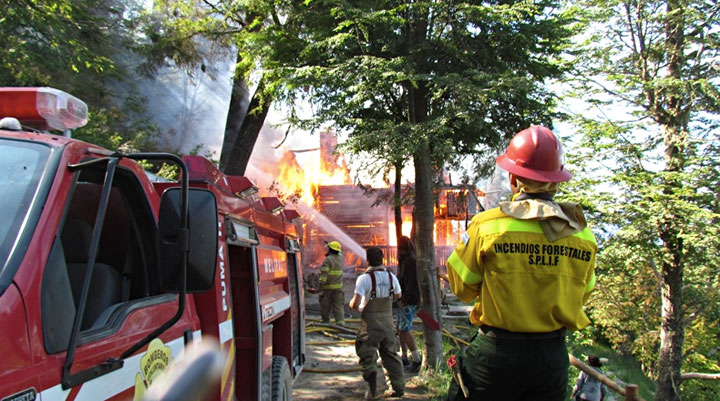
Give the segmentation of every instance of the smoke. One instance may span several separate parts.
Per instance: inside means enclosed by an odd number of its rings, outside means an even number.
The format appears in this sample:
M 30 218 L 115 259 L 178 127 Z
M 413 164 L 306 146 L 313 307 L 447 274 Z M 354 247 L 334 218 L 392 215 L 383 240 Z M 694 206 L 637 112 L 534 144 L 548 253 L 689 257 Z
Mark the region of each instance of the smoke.
M 249 165 L 278 168 L 277 163 L 282 160 L 289 150 L 284 145 L 277 147 L 283 140 L 284 134 L 266 122 L 262 128 L 258 136 L 249 161 Z
M 500 201 L 506 200 L 511 192 L 508 179 L 507 172 L 496 166 L 494 176 L 488 181 L 486 189 L 484 191 L 486 195 L 480 199 L 480 201 L 484 209 L 487 210 L 497 207 Z
M 132 92 L 138 94 L 146 100 L 144 105 L 146 113 L 160 129 L 160 136 L 152 138 L 158 148 L 168 151 L 189 154 L 193 153 L 219 160 L 231 95 L 235 64 L 234 52 L 205 42 L 203 47 L 206 63 L 193 69 L 171 65 L 159 68 L 151 78 L 139 78 L 132 86 Z M 129 54 L 123 59 L 128 69 L 136 69 L 142 60 L 137 55 Z M 119 83 L 114 89 L 122 96 L 127 96 L 131 91 L 129 85 Z

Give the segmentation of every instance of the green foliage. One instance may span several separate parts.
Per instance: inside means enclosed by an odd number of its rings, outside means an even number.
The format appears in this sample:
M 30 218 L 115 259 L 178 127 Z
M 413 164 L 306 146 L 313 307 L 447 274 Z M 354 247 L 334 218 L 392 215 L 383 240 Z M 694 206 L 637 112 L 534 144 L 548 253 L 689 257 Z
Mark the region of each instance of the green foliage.
M 479 171 L 486 172 L 492 164 L 491 158 L 503 145 L 505 140 L 532 123 L 551 125 L 553 98 L 543 83 L 562 74 L 566 67 L 558 57 L 566 48 L 574 23 L 572 10 L 560 10 L 554 2 L 497 2 L 383 1 L 336 2 L 315 0 L 294 9 L 305 23 L 300 66 L 288 72 L 288 89 L 308 88 L 297 93 L 317 106 L 313 119 L 298 122 L 306 128 L 316 128 L 328 122 L 351 135 L 344 149 L 354 152 L 363 152 L 390 163 L 413 154 L 423 142 L 430 141 L 433 160 L 438 164 L 454 164 L 459 154 L 473 154 Z M 412 115 L 411 99 L 420 90 L 428 114 L 422 121 L 415 121 Z
M 718 93 L 718 70 L 714 67 L 720 47 L 716 6 L 696 1 L 680 3 L 660 1 L 637 2 L 593 0 L 582 2 L 592 29 L 578 52 L 575 67 L 574 95 L 589 104 L 587 113 L 574 119 L 583 136 L 573 149 L 575 153 L 571 162 L 582 179 L 568 186 L 568 197 L 586 206 L 599 234 L 598 285 L 590 304 L 591 317 L 599 327 L 595 339 L 605 342 L 624 354 L 634 355 L 651 376 L 659 377 L 664 369 L 676 369 L 657 363 L 664 330 L 674 330 L 670 325 L 673 316 L 662 312 L 671 310 L 661 296 L 671 291 L 681 294 L 672 301 L 678 310 L 684 335 L 682 354 L 672 354 L 682 363 L 682 372 L 697 371 L 717 373 L 720 359 L 716 351 L 718 334 L 718 303 L 720 264 L 717 255 L 720 239 L 717 224 L 720 218 L 716 191 L 720 166 L 718 115 L 720 108 Z M 716 384 L 690 380 L 680 386 L 684 399 L 713 400 L 708 389 L 717 389 Z M 680 286 L 670 278 L 678 270 L 682 272 Z M 659 380 L 658 390 L 672 386 Z
M 114 73 L 114 64 L 110 58 L 109 45 L 111 21 L 116 11 L 101 0 L 58 1 L 44 0 L 2 0 L 0 4 L 4 14 L 0 20 L 0 34 L 3 38 L 0 48 L 0 86 L 43 86 L 53 82 L 64 85 L 61 89 L 72 88 L 74 83 L 79 83 L 82 78 L 110 76 Z M 83 86 L 96 88 L 101 85 L 89 79 Z
M 224 13 L 222 8 L 231 3 L 221 1 L 215 2 L 191 0 L 154 0 L 152 10 L 143 10 L 138 12 L 136 24 L 138 29 L 142 32 L 141 39 L 132 45 L 133 50 L 144 57 L 138 69 L 142 74 L 153 77 L 161 66 L 174 66 L 184 68 L 186 73 L 192 76 L 198 66 L 203 73 L 214 77 L 213 65 L 228 53 L 235 37 L 241 32 L 242 26 L 235 22 L 232 14 Z
M 433 369 L 422 369 L 415 378 L 409 379 L 418 383 L 427 388 L 427 400 L 446 400 L 450 384 L 454 379 L 444 360 L 450 357 L 450 355 L 457 355 L 460 350 L 464 345 L 459 346 L 454 340 L 443 334 L 443 361 Z M 443 321 L 443 329 L 451 332 L 453 336 L 468 342 L 477 330 L 477 327 L 470 324 L 469 320 L 465 320 L 460 324 L 450 324 L 455 319 Z M 423 349 L 423 337 L 416 337 L 416 342 L 419 349 Z M 453 297 L 451 302 L 459 301 Z
M 638 157 L 632 153 L 652 155 L 653 149 L 647 146 L 651 141 L 632 142 L 624 140 L 630 135 L 612 135 L 612 130 L 603 132 L 613 138 L 614 149 L 606 146 L 601 136 L 590 137 L 588 152 L 585 156 L 586 167 L 593 172 L 592 178 L 581 180 L 570 186 L 569 197 L 589 206 L 590 213 L 596 222 L 596 231 L 599 235 L 601 252 L 598 256 L 596 290 L 588 305 L 596 328 L 594 339 L 608 344 L 621 353 L 635 356 L 649 373 L 656 374 L 658 349 L 660 345 L 662 264 L 668 257 L 659 236 L 663 223 L 661 218 L 669 208 L 680 218 L 673 221 L 683 243 L 684 273 L 684 302 L 682 306 L 686 333 L 684 371 L 718 372 L 717 340 L 719 319 L 720 267 L 716 251 L 720 245 L 717 222 L 719 217 L 714 199 L 706 195 L 717 185 L 716 176 L 720 153 L 708 154 L 701 160 L 688 160 L 686 172 L 672 173 L 651 170 L 650 158 Z M 703 400 L 688 394 L 700 395 L 692 388 L 711 384 L 690 382 L 683 385 L 683 392 L 691 399 Z M 670 192 L 665 191 L 665 182 L 670 179 L 682 181 L 683 185 Z M 705 168 L 705 164 L 714 165 L 712 169 Z
M 145 147 L 148 138 L 157 133 L 144 111 L 142 98 L 137 95 L 132 82 L 132 72 L 125 67 L 126 59 L 129 55 L 129 44 L 134 42 L 136 21 L 132 19 L 136 5 L 132 1 L 96 0 L 51 1 L 47 0 L 1 0 L 3 16 L 0 20 L 0 34 L 3 38 L 0 48 L 0 86 L 47 86 L 66 91 L 86 102 L 89 109 L 89 123 L 72 134 L 77 138 L 112 149 L 127 147 L 134 149 Z
M 442 366 L 435 369 L 426 369 L 420 372 L 419 376 L 415 380 L 420 380 L 427 386 L 429 395 L 429 400 L 438 400 L 438 401 L 447 399 L 447 395 L 449 384 L 453 380 L 451 372 L 446 367 Z
M 121 108 L 113 107 L 95 110 L 91 107 L 87 125 L 73 132 L 73 136 L 78 139 L 104 147 L 108 149 L 120 150 L 126 153 L 142 150 L 149 150 L 152 146 L 149 140 L 158 134 L 159 130 L 142 112 L 137 111 L 131 105 L 131 98 L 127 98 L 125 103 Z
M 142 166 L 144 170 L 153 174 L 162 179 L 177 181 L 179 177 L 179 165 L 172 163 L 167 163 L 159 161 L 137 160 L 138 164 Z

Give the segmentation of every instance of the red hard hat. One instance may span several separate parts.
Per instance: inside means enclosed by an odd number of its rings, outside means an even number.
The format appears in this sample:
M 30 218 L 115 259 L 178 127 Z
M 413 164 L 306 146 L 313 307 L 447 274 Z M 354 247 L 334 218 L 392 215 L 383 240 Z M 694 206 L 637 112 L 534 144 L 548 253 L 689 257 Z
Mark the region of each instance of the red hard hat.
M 514 136 L 504 154 L 496 159 L 498 166 L 515 175 L 541 182 L 564 182 L 572 179 L 572 174 L 563 167 L 562 157 L 563 153 L 562 145 L 550 129 L 540 126 L 532 126 L 521 131 Z

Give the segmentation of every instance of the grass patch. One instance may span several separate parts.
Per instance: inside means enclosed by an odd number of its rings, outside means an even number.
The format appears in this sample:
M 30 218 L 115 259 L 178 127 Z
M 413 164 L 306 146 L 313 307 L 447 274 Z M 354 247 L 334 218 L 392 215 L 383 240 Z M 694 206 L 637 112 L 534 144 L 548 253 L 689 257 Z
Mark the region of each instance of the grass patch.
M 453 380 L 449 371 L 444 364 L 440 366 L 435 370 L 423 369 L 417 377 L 412 380 L 420 380 L 423 386 L 427 387 L 429 400 L 444 400 L 447 398 L 447 394 L 450 382 Z

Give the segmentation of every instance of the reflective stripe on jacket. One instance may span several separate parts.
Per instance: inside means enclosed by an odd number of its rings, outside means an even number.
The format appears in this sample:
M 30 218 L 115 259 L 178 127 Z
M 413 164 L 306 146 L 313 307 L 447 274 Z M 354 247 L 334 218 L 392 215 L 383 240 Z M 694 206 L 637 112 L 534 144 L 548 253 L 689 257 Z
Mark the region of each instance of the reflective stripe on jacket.
M 331 254 L 333 253 L 327 255 L 322 264 L 319 280 L 323 289 L 341 289 L 342 287 L 343 266 L 344 262 L 342 255 L 338 254 Z
M 577 233 L 551 242 L 546 237 L 538 220 L 520 220 L 504 214 L 498 207 L 476 215 L 472 220 L 463 239 L 447 261 L 447 271 L 452 291 L 464 302 L 476 302 L 470 316 L 471 322 L 476 325 L 487 325 L 517 332 L 550 332 L 565 327 L 576 331 L 591 323 L 582 308 L 595 284 L 594 270 L 597 248 L 595 237 L 588 227 Z

